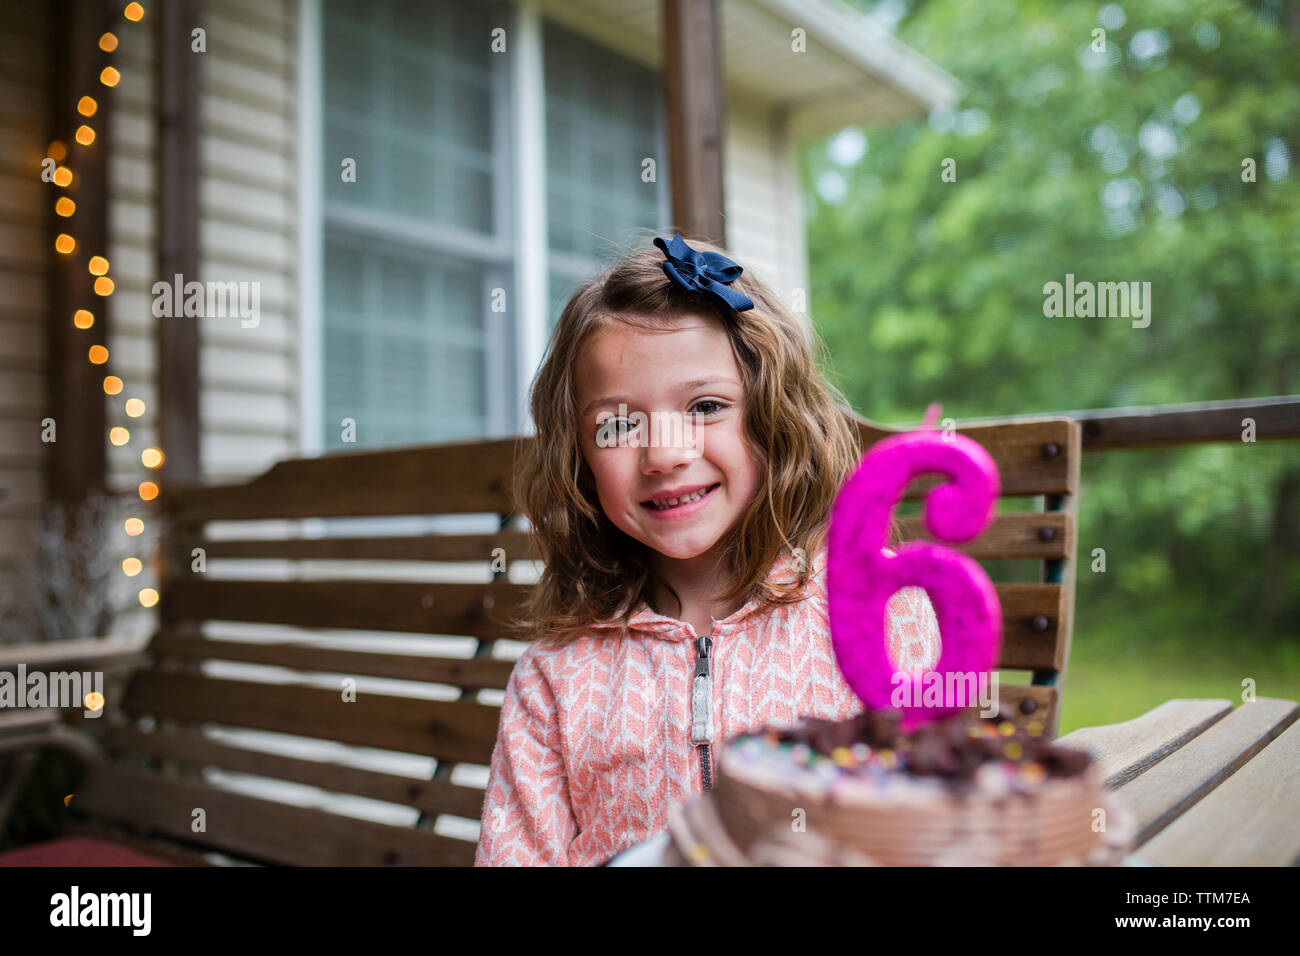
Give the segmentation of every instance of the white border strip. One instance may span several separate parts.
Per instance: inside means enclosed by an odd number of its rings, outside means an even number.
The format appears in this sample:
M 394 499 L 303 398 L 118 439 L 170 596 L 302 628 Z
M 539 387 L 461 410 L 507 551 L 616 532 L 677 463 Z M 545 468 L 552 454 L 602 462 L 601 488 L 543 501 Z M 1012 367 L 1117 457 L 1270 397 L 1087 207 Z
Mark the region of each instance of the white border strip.
M 299 386 L 298 390 L 299 446 L 301 456 L 319 455 L 323 450 L 322 432 L 323 396 L 322 365 L 323 343 L 322 287 L 323 277 L 323 186 L 321 172 L 322 117 L 322 63 L 321 14 L 319 0 L 299 0 L 297 191 L 299 260 L 298 275 L 298 310 Z
M 519 2 L 511 57 L 513 94 L 511 98 L 514 149 L 512 156 L 516 194 L 515 252 L 517 281 L 512 312 L 516 317 L 518 434 L 531 434 L 534 428 L 528 409 L 528 395 L 533 377 L 542 360 L 546 342 L 549 279 L 547 269 L 548 235 L 545 174 L 546 168 L 545 105 L 542 18 L 537 0 Z

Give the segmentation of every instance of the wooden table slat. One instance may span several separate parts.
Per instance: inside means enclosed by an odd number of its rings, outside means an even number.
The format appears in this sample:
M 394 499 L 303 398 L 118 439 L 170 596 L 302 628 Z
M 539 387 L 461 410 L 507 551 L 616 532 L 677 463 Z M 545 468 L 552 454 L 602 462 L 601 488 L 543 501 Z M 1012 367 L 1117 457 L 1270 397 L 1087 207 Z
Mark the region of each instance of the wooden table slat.
M 1162 760 L 1232 711 L 1231 701 L 1224 699 L 1173 699 L 1136 718 L 1120 723 L 1079 729 L 1057 739 L 1059 743 L 1087 750 L 1096 758 L 1105 784 L 1110 787 L 1117 787 L 1138 776 Z
M 1162 866 L 1287 866 L 1300 864 L 1300 828 L 1297 824 L 1297 813 L 1300 808 L 1300 722 L 1296 722 L 1206 797 L 1173 822 L 1140 849 L 1139 855 L 1143 861 Z
M 1138 847 L 1154 836 L 1230 777 L 1296 720 L 1300 705 L 1286 700 L 1260 698 L 1251 703 L 1243 704 L 1155 766 L 1118 789 L 1118 796 L 1137 816 L 1139 829 L 1137 839 Z

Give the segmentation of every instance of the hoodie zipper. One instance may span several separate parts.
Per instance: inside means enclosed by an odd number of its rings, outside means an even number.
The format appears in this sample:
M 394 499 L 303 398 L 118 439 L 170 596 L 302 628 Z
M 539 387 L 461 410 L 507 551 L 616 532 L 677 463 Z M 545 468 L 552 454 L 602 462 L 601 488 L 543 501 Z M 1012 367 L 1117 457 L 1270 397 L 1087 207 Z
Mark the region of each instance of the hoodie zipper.
M 692 730 L 691 741 L 698 748 L 704 790 L 712 789 L 710 758 L 710 741 L 713 735 L 711 704 L 711 681 L 709 669 L 709 655 L 713 640 L 706 636 L 694 638 L 697 655 L 692 685 L 691 711 L 692 715 Z

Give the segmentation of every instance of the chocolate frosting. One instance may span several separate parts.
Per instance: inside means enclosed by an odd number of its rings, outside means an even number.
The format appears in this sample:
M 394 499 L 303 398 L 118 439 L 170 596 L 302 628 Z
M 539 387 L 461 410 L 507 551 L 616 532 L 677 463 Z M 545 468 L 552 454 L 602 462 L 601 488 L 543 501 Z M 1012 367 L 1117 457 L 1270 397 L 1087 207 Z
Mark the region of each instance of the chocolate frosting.
M 760 732 L 775 737 L 778 742 L 804 744 L 820 755 L 830 756 L 834 750 L 863 743 L 875 750 L 890 749 L 899 757 L 898 770 L 918 776 L 934 776 L 962 782 L 971 782 L 981 765 L 996 760 L 1008 760 L 1018 764 L 1037 763 L 1048 777 L 1074 777 L 1084 772 L 1092 758 L 1084 751 L 1059 745 L 1047 736 L 1029 734 L 1025 729 L 1003 719 L 1002 713 L 990 720 L 961 714 L 902 732 L 899 712 L 891 709 L 864 712 L 841 721 L 806 716 L 793 726 L 767 726 Z M 1013 740 L 1022 748 L 1019 757 L 1007 757 L 1004 747 Z M 987 735 L 987 727 L 997 732 L 995 737 Z

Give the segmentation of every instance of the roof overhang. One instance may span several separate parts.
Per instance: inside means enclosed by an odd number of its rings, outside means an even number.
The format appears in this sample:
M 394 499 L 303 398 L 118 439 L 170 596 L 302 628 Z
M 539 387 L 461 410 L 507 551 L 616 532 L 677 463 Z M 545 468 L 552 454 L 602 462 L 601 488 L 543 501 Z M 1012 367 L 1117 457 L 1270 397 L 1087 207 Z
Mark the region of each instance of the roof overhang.
M 720 0 L 719 13 L 721 42 L 728 95 L 787 113 L 791 135 L 798 137 L 823 135 L 850 125 L 872 126 L 902 121 L 957 102 L 964 89 L 955 78 L 861 14 L 837 0 Z M 657 68 L 662 60 L 662 0 L 541 0 L 537 4 L 542 13 L 638 61 Z M 796 29 L 803 29 L 803 52 L 793 50 Z

